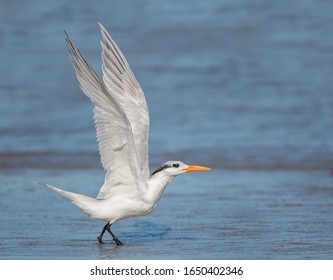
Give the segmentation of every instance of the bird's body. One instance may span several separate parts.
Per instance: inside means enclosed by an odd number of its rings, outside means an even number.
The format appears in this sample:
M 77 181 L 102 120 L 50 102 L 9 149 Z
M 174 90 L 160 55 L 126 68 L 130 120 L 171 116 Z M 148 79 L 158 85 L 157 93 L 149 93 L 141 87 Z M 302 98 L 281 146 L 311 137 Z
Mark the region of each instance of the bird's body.
M 43 185 L 67 198 L 90 217 L 108 222 L 107 223 L 98 239 L 101 243 L 104 232 L 108 231 L 117 245 L 123 245 L 120 241 L 110 230 L 111 225 L 118 220 L 146 215 L 150 213 L 157 205 L 168 183 L 177 175 L 186 172 L 210 170 L 206 167 L 187 165 L 179 161 L 168 161 L 150 175 L 149 173 L 148 150 L 149 114 L 143 91 L 134 76 L 125 58 L 104 27 L 100 25 L 103 38 L 102 46 L 103 72 L 102 80 L 97 75 L 66 33 L 66 37 L 73 65 L 82 90 L 94 105 L 94 117 L 102 164 L 106 172 L 105 181 L 96 198 L 89 197 L 81 194 L 66 191 L 48 184 Z
M 90 197 L 80 194 L 66 191 L 47 184 L 45 186 L 71 200 L 73 204 L 74 204 L 89 216 L 95 219 L 106 221 L 111 223 L 111 224 L 118 220 L 146 215 L 150 213 L 157 205 L 161 197 L 166 186 L 172 178 L 163 174 L 157 174 L 150 179 L 148 183 L 148 188 L 146 192 L 142 193 L 134 188 L 133 186 L 128 186 L 128 190 L 123 186 L 115 187 L 113 190 L 113 194 L 110 198 L 104 199 L 99 199 Z

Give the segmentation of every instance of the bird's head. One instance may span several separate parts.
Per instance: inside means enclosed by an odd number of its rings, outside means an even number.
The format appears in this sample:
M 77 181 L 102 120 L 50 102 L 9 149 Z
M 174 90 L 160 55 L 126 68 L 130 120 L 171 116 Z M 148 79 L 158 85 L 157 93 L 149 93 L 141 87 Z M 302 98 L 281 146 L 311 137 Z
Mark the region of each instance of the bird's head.
M 210 168 L 202 166 L 194 165 L 188 165 L 180 161 L 168 161 L 160 166 L 157 170 L 156 170 L 150 175 L 155 175 L 156 173 L 163 172 L 168 175 L 170 176 L 174 176 L 187 172 L 206 171 L 211 170 Z

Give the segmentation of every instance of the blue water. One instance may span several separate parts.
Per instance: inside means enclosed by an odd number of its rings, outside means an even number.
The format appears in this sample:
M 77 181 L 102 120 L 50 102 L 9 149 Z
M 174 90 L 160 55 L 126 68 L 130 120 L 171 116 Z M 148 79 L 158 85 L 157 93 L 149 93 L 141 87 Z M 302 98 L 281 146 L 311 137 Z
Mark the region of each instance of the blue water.
M 286 0 L 276 1 L 97 1 L 21 1 L 2 3 L 0 11 L 0 169 L 0 259 L 331 259 L 333 255 L 333 73 L 333 12 L 333 2 L 309 0 L 291 2 Z M 126 245 L 118 249 L 110 242 L 100 247 L 95 240 L 104 225 L 87 217 L 64 199 L 31 183 L 38 180 L 95 197 L 103 180 L 104 173 L 100 165 L 90 102 L 79 89 L 67 52 L 63 30 L 67 31 L 100 74 L 100 37 L 97 20 L 105 25 L 124 53 L 145 92 L 151 115 L 150 146 L 151 171 L 169 159 L 213 167 L 213 171 L 199 174 L 188 174 L 177 177 L 167 189 L 157 209 L 149 216 L 120 222 L 114 225 L 114 231 Z

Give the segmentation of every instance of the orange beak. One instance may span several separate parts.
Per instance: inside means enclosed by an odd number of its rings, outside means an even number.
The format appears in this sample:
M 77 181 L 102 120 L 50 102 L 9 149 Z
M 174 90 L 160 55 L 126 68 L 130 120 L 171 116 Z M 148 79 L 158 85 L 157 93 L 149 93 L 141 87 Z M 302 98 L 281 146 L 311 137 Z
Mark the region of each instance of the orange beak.
M 182 169 L 187 172 L 191 172 L 206 171 L 211 170 L 210 168 L 202 166 L 191 165 L 187 166 L 189 167 Z

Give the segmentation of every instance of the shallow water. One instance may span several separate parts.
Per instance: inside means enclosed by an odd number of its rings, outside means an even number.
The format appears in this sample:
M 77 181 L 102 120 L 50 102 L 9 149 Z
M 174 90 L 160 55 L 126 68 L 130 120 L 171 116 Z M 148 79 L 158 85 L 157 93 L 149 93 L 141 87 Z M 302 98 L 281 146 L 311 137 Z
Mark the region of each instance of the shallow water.
M 0 94 L 0 212 L 0 259 L 331 259 L 333 254 L 333 136 L 333 74 L 332 2 L 310 0 L 292 3 L 285 1 L 240 1 L 172 1 L 122 2 L 99 1 L 99 6 L 87 1 L 32 2 L 12 1 L 0 9 Z M 88 218 L 63 198 L 36 185 L 32 181 L 45 182 L 95 197 L 105 175 L 100 165 L 90 103 L 80 91 L 69 60 L 62 30 L 66 30 L 100 73 L 100 36 L 96 21 L 102 21 L 122 49 L 146 94 L 151 117 L 150 152 L 151 170 L 170 159 L 211 166 L 211 172 L 178 176 L 167 189 L 157 209 L 149 216 L 115 223 L 113 230 L 126 246 L 116 248 L 111 241 L 101 246 L 96 239 L 104 224 Z
M 332 206 L 332 178 L 327 171 L 245 170 L 215 170 L 210 173 L 179 176 L 167 189 L 157 209 L 149 216 L 115 223 L 113 230 L 126 245 L 117 248 L 106 234 L 105 239 L 106 244 L 99 245 L 96 238 L 102 229 L 103 223 L 91 220 L 61 197 L 28 183 L 21 182 L 33 180 L 36 176 L 40 180 L 67 186 L 72 190 L 91 195 L 96 195 L 93 191 L 98 184 L 98 170 L 79 170 L 48 170 L 42 171 L 30 170 L 20 174 L 9 174 L 1 178 L 1 194 L 2 224 L 7 226 L 1 230 L 1 258 L 38 259 L 219 259 L 331 259 L 333 247 L 331 233 L 333 229 Z

